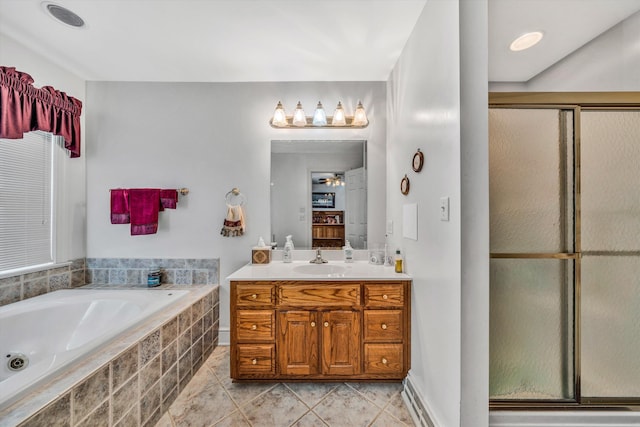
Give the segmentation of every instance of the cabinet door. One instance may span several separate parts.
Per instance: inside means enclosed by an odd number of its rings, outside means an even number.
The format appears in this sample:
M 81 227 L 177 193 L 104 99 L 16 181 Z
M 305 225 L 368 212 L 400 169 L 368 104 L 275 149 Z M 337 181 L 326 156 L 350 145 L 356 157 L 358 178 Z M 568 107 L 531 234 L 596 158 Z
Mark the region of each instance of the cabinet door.
M 313 375 L 318 373 L 318 359 L 319 355 L 318 346 L 318 330 L 317 320 L 318 314 L 314 311 L 280 311 L 278 314 L 278 338 L 277 336 L 279 368 L 281 375 Z
M 360 373 L 360 313 L 349 311 L 331 311 L 322 313 L 322 343 L 323 347 L 322 354 L 323 374 L 330 375 L 352 375 Z

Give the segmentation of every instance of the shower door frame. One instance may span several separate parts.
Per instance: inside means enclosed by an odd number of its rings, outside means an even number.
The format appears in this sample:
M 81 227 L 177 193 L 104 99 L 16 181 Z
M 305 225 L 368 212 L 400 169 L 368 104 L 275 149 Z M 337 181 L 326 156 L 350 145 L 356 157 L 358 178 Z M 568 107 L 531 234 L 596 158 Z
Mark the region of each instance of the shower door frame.
M 581 167 L 580 144 L 581 138 L 580 129 L 581 111 L 601 111 L 605 110 L 626 111 L 640 111 L 640 92 L 489 92 L 489 109 L 555 109 L 561 111 L 573 111 L 574 181 L 574 251 L 557 253 L 490 253 L 490 259 L 546 259 L 573 260 L 575 264 L 574 282 L 573 339 L 573 352 L 574 398 L 568 400 L 490 399 L 489 405 L 491 410 L 574 409 L 603 409 L 607 407 L 638 410 L 640 403 L 640 397 L 636 398 L 583 398 L 581 394 L 581 262 L 582 255 L 581 236 Z

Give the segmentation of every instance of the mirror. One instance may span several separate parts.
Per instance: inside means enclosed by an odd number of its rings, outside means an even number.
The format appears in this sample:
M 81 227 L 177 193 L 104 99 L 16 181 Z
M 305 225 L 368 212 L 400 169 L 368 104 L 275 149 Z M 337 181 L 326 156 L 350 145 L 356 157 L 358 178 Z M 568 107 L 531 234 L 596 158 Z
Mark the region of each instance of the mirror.
M 367 245 L 367 175 L 366 140 L 272 140 L 271 145 L 271 239 L 279 249 L 283 248 L 286 235 L 292 235 L 295 249 L 309 249 L 317 247 L 338 249 L 342 247 L 345 239 L 349 240 L 354 249 L 365 249 Z

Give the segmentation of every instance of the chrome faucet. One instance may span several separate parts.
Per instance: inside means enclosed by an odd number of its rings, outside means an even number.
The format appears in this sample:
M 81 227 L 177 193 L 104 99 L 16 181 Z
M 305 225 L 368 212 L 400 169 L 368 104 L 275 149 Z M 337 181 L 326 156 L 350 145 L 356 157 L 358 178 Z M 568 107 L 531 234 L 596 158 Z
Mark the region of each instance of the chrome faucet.
M 318 247 L 316 250 L 316 256 L 314 259 L 310 260 L 310 263 L 319 264 L 327 263 L 328 261 L 322 258 L 321 251 L 320 247 L 319 249 Z

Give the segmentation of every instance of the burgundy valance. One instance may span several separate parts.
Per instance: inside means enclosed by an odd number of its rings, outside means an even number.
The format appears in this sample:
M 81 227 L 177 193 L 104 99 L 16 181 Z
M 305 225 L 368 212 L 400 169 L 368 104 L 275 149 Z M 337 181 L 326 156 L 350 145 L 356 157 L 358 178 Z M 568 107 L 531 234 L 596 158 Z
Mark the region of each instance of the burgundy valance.
M 81 101 L 55 89 L 49 85 L 39 88 L 33 87 L 33 79 L 29 74 L 18 71 L 13 67 L 0 66 L 0 138 L 13 139 L 21 139 L 24 133 L 38 130 L 52 133 L 63 137 L 65 141 L 64 145 L 70 152 L 72 157 L 80 157 L 81 135 L 80 118 L 82 107 Z

